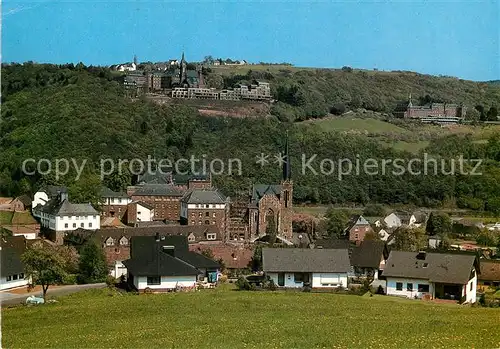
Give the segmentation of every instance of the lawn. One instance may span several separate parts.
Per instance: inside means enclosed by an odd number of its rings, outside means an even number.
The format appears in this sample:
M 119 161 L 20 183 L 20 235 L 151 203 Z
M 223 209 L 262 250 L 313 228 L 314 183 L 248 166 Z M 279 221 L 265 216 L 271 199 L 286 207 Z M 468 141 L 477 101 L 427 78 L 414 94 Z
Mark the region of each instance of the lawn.
M 29 348 L 53 347 L 58 348 L 112 348 L 282 348 L 386 348 L 461 347 L 491 348 L 500 346 L 500 318 L 498 309 L 482 308 L 454 305 L 436 305 L 420 301 L 395 299 L 383 296 L 371 297 L 293 292 L 265 292 L 235 291 L 227 290 L 207 290 L 194 293 L 177 293 L 158 295 L 123 295 L 107 290 L 91 290 L 60 298 L 58 303 L 39 306 L 4 309 L 2 315 L 2 338 L 4 347 Z

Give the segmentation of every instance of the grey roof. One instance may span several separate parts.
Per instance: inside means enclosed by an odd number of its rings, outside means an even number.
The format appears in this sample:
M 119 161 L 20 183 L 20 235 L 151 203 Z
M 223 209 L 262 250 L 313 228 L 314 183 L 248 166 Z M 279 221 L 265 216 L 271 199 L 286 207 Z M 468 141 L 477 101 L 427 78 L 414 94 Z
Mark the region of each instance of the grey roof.
M 167 167 L 166 167 L 156 169 L 154 172 L 149 171 L 143 174 L 138 176 L 137 184 L 172 184 L 172 169 Z
M 119 191 L 121 192 L 116 192 L 112 190 L 107 187 L 102 187 L 101 190 L 100 194 L 102 198 L 128 198 L 128 196 L 125 192 Z
M 328 238 L 326 239 L 318 239 L 314 241 L 315 248 L 322 249 L 347 249 L 351 246 L 349 240 L 344 239 L 340 239 Z
M 60 203 L 56 200 L 52 199 L 46 204 L 40 207 L 39 211 L 58 216 L 75 216 L 98 215 L 99 213 L 92 206 L 90 203 L 82 204 L 76 204 L 70 203 L 67 199 Z
M 291 248 L 262 248 L 263 268 L 264 272 L 303 272 L 346 273 L 350 271 L 350 265 L 348 249 L 313 249 Z
M 399 277 L 419 279 L 424 279 L 432 282 L 458 284 L 466 284 L 470 278 L 472 268 L 475 266 L 476 258 L 475 254 L 443 253 L 426 253 L 395 251 L 391 251 L 385 267 L 383 275 L 386 277 Z
M 43 187 L 38 191 L 40 191 L 44 192 L 50 197 L 55 197 L 59 195 L 57 194 L 63 193 L 67 193 L 67 188 L 64 186 L 60 186 L 48 185 Z
M 144 185 L 139 185 L 133 195 L 136 196 L 171 196 L 180 197 L 184 195 L 184 190 L 178 187 L 172 185 L 164 184 L 142 184 Z
M 221 204 L 227 202 L 228 198 L 226 197 L 217 190 L 213 189 L 206 190 L 200 189 L 193 189 L 195 190 L 188 191 L 182 199 L 183 202 L 191 204 Z
M 268 195 L 273 195 L 277 196 L 281 195 L 282 187 L 283 186 L 279 185 L 257 184 L 253 186 L 252 199 L 251 201 L 256 204 L 263 196 Z
M 353 248 L 351 256 L 351 264 L 353 267 L 364 268 L 369 268 L 378 269 L 382 258 L 387 257 L 386 250 L 387 252 L 385 242 L 376 240 L 363 240 L 360 245 Z
M 2 277 L 4 277 L 15 274 L 19 274 L 24 272 L 24 266 L 21 260 L 21 255 L 25 252 L 26 245 L 24 236 L 17 236 L 13 237 L 8 237 L 0 239 L 0 263 L 1 261 L 0 269 L 0 273 Z

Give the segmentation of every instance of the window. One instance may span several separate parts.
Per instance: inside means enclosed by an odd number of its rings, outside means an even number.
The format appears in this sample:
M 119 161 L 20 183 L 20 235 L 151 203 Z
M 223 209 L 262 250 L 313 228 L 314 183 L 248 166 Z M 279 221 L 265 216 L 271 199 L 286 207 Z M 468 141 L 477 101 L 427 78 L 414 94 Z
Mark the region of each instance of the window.
M 215 240 L 216 238 L 216 234 L 214 233 L 209 233 L 211 234 L 207 234 L 207 240 Z
M 140 215 L 141 215 L 141 211 L 138 211 L 137 214 Z
M 421 292 L 429 292 L 429 285 L 423 284 L 418 284 L 418 291 Z
M 340 278 L 338 274 L 320 274 L 320 283 L 323 285 L 338 285 L 340 282 Z
M 64 227 L 67 228 L 68 228 L 68 223 L 65 223 Z
M 200 217 L 202 217 L 202 213 L 200 211 L 199 216 Z
M 122 199 L 120 197 L 118 200 L 119 205 L 120 204 L 122 203 Z
M 92 226 L 92 223 L 90 221 L 89 223 L 89 228 L 93 227 Z
M 209 217 L 209 212 L 206 212 L 205 215 L 207 217 Z
M 114 245 L 114 241 L 110 236 L 106 241 L 106 245 L 109 246 L 110 246 Z
M 19 275 L 19 279 L 24 279 L 24 273 L 20 273 Z
M 209 208 L 209 205 L 207 204 L 206 203 L 205 208 Z
M 120 240 L 120 245 L 124 245 L 122 246 L 128 245 L 128 239 L 126 237 L 122 237 Z
M 195 221 L 193 219 L 191 222 L 191 225 L 195 225 Z
M 153 277 L 147 277 L 147 285 L 160 285 L 161 283 L 160 277 L 159 276 L 155 276 Z
M 81 223 L 81 228 L 84 228 L 84 223 Z
M 413 284 L 411 283 L 407 283 L 407 291 L 408 291 L 412 292 L 413 290 Z
M 9 275 L 9 277 L 8 275 L 6 279 L 8 280 L 6 281 L 11 281 L 12 279 L 13 278 Z
M 195 215 L 194 211 L 193 213 L 192 211 L 191 216 L 194 217 Z
M 209 225 L 210 223 L 210 221 L 209 220 L 205 220 L 205 225 Z
M 402 291 L 403 287 L 403 283 L 399 282 L 397 282 L 396 285 L 396 290 L 401 291 Z
M 470 291 L 474 290 L 473 289 L 473 282 L 471 282 L 470 285 Z
M 13 280 L 17 280 L 18 279 L 18 275 L 16 274 L 15 273 L 12 277 Z
M 300 283 L 304 281 L 304 277 L 303 273 L 294 273 L 294 277 L 295 283 Z
M 356 233 L 354 238 L 356 239 L 354 240 L 358 240 L 359 239 L 359 235 L 360 234 Z
M 216 217 L 216 213 L 214 212 L 212 216 L 215 218 Z
M 73 223 L 73 228 L 76 228 L 76 223 Z

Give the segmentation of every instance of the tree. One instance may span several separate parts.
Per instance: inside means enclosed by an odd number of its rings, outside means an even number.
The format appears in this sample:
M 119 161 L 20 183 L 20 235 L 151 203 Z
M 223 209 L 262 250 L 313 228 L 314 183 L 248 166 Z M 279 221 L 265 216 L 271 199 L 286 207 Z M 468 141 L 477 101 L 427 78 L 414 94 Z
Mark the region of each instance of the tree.
M 269 238 L 269 242 L 272 246 L 276 241 L 277 235 L 277 228 L 274 216 L 274 214 L 270 214 L 266 217 L 267 221 L 266 230 L 266 234 Z
M 105 255 L 103 250 L 101 246 L 96 243 L 93 239 L 89 239 L 83 247 L 80 255 L 79 270 L 79 274 L 78 278 L 80 283 L 89 283 L 104 282 L 108 273 L 108 268 Z
M 492 121 L 498 121 L 498 111 L 497 107 L 493 106 L 491 106 L 486 115 L 487 115 L 487 120 Z
M 496 233 L 487 229 L 484 229 L 477 233 L 476 237 L 476 241 L 478 245 L 490 247 L 496 246 L 499 241 L 498 240 Z
M 481 114 L 477 109 L 473 108 L 468 108 L 466 114 L 466 119 L 472 121 L 479 121 L 481 116 Z
M 367 205 L 364 210 L 363 213 L 364 216 L 373 217 L 382 217 L 386 215 L 386 210 L 384 206 L 379 204 L 370 204 L 372 205 Z
M 344 231 L 349 221 L 349 216 L 347 212 L 343 210 L 337 210 L 332 208 L 327 211 L 325 215 L 327 219 L 327 225 L 326 229 L 329 236 L 334 237 L 341 238 L 344 233 Z
M 419 228 L 417 229 L 413 229 L 405 227 L 399 227 L 394 233 L 394 242 L 392 246 L 393 250 L 407 251 L 416 252 L 423 249 L 427 246 L 427 240 L 426 235 L 424 230 Z
M 262 270 L 262 246 L 258 245 L 256 245 L 254 251 L 250 264 L 252 271 L 256 272 Z
M 431 212 L 431 213 L 427 222 L 426 229 L 427 234 L 433 236 L 431 235 L 441 234 L 439 235 L 447 234 L 452 232 L 452 222 L 450 216 L 444 213 Z
M 330 113 L 336 115 L 341 115 L 346 112 L 346 108 L 345 104 L 341 103 L 335 103 L 330 109 Z
M 38 285 L 42 286 L 43 297 L 45 301 L 47 292 L 50 285 L 62 283 L 67 274 L 67 264 L 63 256 L 54 247 L 43 242 L 36 242 L 28 248 L 21 258 L 25 266 L 25 275 L 31 278 L 31 282 L 33 286 Z

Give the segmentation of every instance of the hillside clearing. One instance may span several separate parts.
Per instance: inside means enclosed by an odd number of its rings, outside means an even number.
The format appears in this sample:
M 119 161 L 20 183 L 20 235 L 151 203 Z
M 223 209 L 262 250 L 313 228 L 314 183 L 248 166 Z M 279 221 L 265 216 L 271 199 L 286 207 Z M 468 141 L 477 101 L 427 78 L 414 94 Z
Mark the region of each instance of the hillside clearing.
M 5 347 L 114 347 L 241 348 L 331 348 L 335 347 L 412 348 L 427 346 L 432 347 L 498 347 L 500 343 L 500 334 L 497 330 L 500 323 L 497 309 L 450 305 L 438 305 L 411 300 L 407 301 L 388 297 L 370 297 L 294 292 L 253 292 L 222 290 L 156 295 L 124 295 L 105 290 L 93 290 L 61 298 L 59 303 L 42 306 L 8 309 L 3 311 L 2 332 Z

